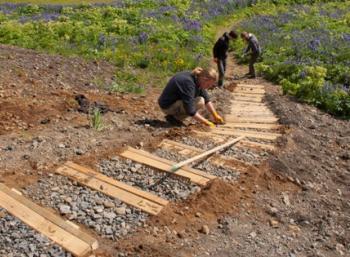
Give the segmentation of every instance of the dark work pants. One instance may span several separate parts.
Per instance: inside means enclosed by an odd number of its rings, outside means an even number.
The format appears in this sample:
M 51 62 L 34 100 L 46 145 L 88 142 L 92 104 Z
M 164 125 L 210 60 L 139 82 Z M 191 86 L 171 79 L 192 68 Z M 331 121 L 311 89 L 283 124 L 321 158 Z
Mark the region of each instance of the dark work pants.
M 249 61 L 249 74 L 252 76 L 256 76 L 254 65 L 256 62 L 259 56 L 259 54 L 257 53 L 255 54 L 251 54 L 251 57 Z
M 218 86 L 221 87 L 223 86 L 225 72 L 226 70 L 226 58 L 222 58 L 224 59 L 218 59 L 217 64 L 219 73 L 219 77 Z

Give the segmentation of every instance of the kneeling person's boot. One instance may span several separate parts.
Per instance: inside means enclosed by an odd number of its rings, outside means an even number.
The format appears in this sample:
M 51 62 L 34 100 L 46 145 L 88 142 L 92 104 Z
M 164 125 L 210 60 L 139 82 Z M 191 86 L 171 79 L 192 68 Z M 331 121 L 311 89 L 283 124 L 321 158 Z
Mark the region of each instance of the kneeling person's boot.
M 165 118 L 169 124 L 170 123 L 171 125 L 178 126 L 184 126 L 184 123 L 180 120 L 176 119 L 173 115 L 166 115 Z

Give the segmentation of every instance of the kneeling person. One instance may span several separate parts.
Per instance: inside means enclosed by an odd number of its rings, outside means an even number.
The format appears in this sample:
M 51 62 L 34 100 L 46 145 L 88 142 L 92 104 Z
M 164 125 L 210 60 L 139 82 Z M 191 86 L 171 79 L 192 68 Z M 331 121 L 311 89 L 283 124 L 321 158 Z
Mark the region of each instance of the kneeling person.
M 204 124 L 211 127 L 215 127 L 215 124 L 203 117 L 198 111 L 200 109 L 206 107 L 209 112 L 213 115 L 216 123 L 224 123 L 223 117 L 219 116 L 210 100 L 206 89 L 215 86 L 218 76 L 217 72 L 213 69 L 206 70 L 198 67 L 191 72 L 189 71 L 180 72 L 174 75 L 167 84 L 158 100 L 159 106 L 166 115 L 166 118 L 168 122 L 174 125 L 182 125 L 183 120 L 190 116 Z

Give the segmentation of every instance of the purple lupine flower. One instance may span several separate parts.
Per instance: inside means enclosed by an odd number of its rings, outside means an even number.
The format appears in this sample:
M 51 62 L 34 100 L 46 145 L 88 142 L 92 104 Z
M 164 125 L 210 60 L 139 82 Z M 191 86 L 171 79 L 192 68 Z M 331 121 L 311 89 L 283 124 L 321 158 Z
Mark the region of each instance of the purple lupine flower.
M 143 31 L 143 33 L 142 31 L 139 35 L 139 42 L 140 44 L 144 44 L 148 39 L 149 37 L 147 33 Z

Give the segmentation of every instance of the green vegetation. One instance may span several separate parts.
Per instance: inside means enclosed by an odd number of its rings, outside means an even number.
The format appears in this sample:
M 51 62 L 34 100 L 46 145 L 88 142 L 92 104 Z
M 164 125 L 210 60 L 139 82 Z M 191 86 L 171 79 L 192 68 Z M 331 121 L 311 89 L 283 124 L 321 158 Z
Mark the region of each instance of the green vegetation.
M 246 30 L 255 34 L 259 39 L 263 47 L 263 59 L 258 68 L 264 77 L 282 85 L 283 92 L 294 96 L 302 101 L 312 104 L 332 114 L 344 117 L 350 117 L 350 96 L 349 92 L 350 86 L 350 0 L 341 4 L 333 3 L 310 5 L 280 6 L 272 8 L 268 4 L 247 10 L 243 10 L 234 17 L 238 22 L 236 26 L 241 30 Z M 244 44 L 240 41 L 235 44 L 236 53 L 239 60 L 245 62 L 240 56 L 240 52 Z
M 95 129 L 96 131 L 100 131 L 104 129 L 103 121 L 102 119 L 102 115 L 99 109 L 98 108 L 94 108 L 96 109 L 93 109 L 90 115 L 90 127 Z
M 20 4 L 0 4 L 0 43 L 15 45 L 47 52 L 65 55 L 76 55 L 92 59 L 106 59 L 116 65 L 115 81 L 109 85 L 99 83 L 99 87 L 112 91 L 123 92 L 142 93 L 147 86 L 163 86 L 169 76 L 178 71 L 192 69 L 196 66 L 206 66 L 210 60 L 212 47 L 216 39 L 217 27 L 230 27 L 234 22 L 239 30 L 246 30 L 257 35 L 264 49 L 263 60 L 258 66 L 261 73 L 268 79 L 281 84 L 285 93 L 291 94 L 302 100 L 320 107 L 329 112 L 341 116 L 350 116 L 349 79 L 350 1 L 334 1 L 337 3 L 320 3 L 330 1 L 308 0 L 283 0 L 279 1 L 239 0 L 171 0 L 167 1 L 157 0 L 125 0 L 106 3 L 99 1 L 90 4 L 74 1 L 49 1 L 56 4 Z M 242 40 L 237 40 L 234 46 L 238 59 L 244 61 L 239 55 L 244 46 Z

